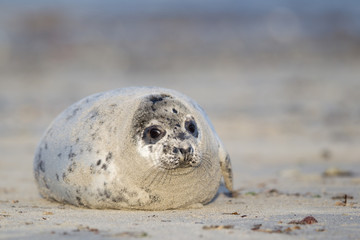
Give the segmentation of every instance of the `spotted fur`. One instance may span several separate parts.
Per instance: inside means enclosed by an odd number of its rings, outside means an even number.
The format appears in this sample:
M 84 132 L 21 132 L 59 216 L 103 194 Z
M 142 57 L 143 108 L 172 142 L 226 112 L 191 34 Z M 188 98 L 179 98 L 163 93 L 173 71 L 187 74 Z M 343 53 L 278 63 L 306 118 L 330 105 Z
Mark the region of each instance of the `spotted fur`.
M 230 159 L 203 110 L 191 99 L 173 90 L 143 87 L 119 89 L 90 96 L 72 105 L 57 117 L 45 133 L 37 149 L 34 160 L 34 175 L 41 195 L 48 199 L 69 203 L 77 206 L 93 208 L 135 209 L 158 210 L 179 208 L 199 203 L 208 203 L 216 194 L 222 172 L 230 192 L 232 188 L 232 177 Z

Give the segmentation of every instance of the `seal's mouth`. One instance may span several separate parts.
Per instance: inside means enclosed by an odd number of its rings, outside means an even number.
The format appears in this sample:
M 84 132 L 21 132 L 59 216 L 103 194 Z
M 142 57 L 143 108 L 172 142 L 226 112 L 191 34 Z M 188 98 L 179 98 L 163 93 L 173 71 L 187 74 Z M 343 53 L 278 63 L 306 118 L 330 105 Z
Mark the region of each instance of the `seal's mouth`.
M 197 166 L 193 166 L 188 163 L 184 162 L 180 164 L 175 168 L 186 168 L 195 167 Z

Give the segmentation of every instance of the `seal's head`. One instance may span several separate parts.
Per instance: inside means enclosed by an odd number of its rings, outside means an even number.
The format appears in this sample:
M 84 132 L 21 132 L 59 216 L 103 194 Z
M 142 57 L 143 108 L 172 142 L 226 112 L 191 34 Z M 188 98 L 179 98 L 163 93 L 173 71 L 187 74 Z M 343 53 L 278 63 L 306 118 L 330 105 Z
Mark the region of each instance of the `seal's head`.
M 134 116 L 133 120 L 135 133 L 133 137 L 137 144 L 137 151 L 145 158 L 150 160 L 151 164 L 160 168 L 169 170 L 179 168 L 196 167 L 200 165 L 203 158 L 203 154 L 200 147 L 201 143 L 202 131 L 199 127 L 196 118 L 188 108 L 190 107 L 185 105 L 180 101 L 171 95 L 165 94 L 148 95 L 140 104 Z

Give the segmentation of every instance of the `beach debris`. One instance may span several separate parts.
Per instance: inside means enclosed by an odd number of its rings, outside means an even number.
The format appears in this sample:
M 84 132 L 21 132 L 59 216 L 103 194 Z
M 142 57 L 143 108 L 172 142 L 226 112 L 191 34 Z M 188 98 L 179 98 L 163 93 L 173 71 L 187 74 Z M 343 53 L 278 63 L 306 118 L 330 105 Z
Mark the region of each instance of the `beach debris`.
M 141 238 L 150 236 L 148 234 L 148 233 L 141 231 L 139 232 L 135 231 L 133 232 L 127 231 L 118 233 L 114 234 L 109 236 L 111 237 L 115 237 L 132 238 Z
M 223 213 L 223 215 L 239 215 L 241 214 L 237 212 L 234 212 L 230 213 Z
M 45 211 L 44 210 L 43 215 L 53 215 L 53 212 Z
M 350 195 L 346 194 L 338 194 L 340 195 L 336 195 L 331 198 L 334 200 L 343 200 L 346 204 L 347 199 L 353 199 L 354 197 Z
M 289 222 L 288 224 L 302 224 L 300 225 L 311 224 L 318 223 L 318 222 L 314 217 L 310 215 L 311 216 L 308 216 L 304 218 L 301 220 L 294 220 Z
M 243 214 L 244 215 L 239 214 L 241 213 L 235 212 L 231 212 L 233 213 L 223 213 L 223 215 L 241 215 L 240 217 L 243 218 L 248 216 Z
M 348 203 L 348 199 L 353 199 L 353 196 L 345 194 L 341 194 L 343 195 L 337 195 L 331 198 L 334 200 L 340 200 L 342 201 L 337 201 L 335 204 L 335 206 L 346 206 Z M 352 203 L 349 205 L 351 206 L 354 204 Z
M 260 229 L 262 225 L 263 224 L 254 224 L 252 228 L 250 229 L 254 231 L 255 231 Z
M 294 226 L 285 228 L 281 226 L 278 226 L 273 229 L 269 228 L 264 229 L 262 228 L 262 224 L 255 224 L 251 229 L 251 230 L 260 232 L 269 233 L 289 233 L 295 230 L 299 230 L 302 229 L 298 226 Z
M 203 229 L 206 230 L 216 230 L 229 229 L 233 229 L 234 227 L 234 225 L 211 225 L 209 226 L 203 226 Z
M 267 191 L 266 192 L 267 195 L 276 196 L 283 194 L 278 190 L 273 188 L 274 189 L 271 189 Z
M 96 228 L 91 228 L 88 226 L 79 225 L 75 230 L 72 231 L 74 232 L 87 231 L 91 232 L 95 234 L 98 234 L 99 232 L 100 231 Z

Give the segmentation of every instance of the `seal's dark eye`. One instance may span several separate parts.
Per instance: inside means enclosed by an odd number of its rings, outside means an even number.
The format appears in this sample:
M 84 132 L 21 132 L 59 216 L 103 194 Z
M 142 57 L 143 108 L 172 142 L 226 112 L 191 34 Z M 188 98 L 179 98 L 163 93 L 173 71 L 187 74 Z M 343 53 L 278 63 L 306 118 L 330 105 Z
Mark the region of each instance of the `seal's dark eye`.
M 187 120 L 185 123 L 185 127 L 187 131 L 191 133 L 194 137 L 198 137 L 198 132 L 196 124 L 194 120 Z
M 159 126 L 154 125 L 156 126 L 151 126 L 145 129 L 143 135 L 143 139 L 146 143 L 153 144 L 160 140 L 166 133 L 167 132 L 164 130 Z
M 190 123 L 188 126 L 188 128 L 189 132 L 194 133 L 196 130 L 196 125 L 195 127 L 194 123 Z
M 155 139 L 159 137 L 161 135 L 161 131 L 159 129 L 153 128 L 155 129 L 151 129 L 149 133 L 151 138 Z

